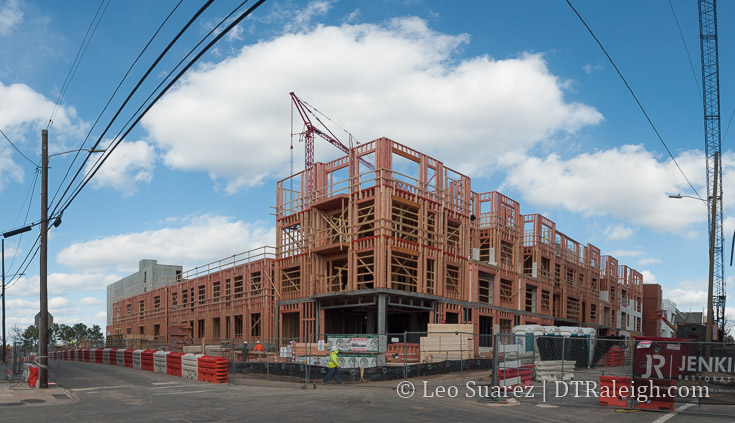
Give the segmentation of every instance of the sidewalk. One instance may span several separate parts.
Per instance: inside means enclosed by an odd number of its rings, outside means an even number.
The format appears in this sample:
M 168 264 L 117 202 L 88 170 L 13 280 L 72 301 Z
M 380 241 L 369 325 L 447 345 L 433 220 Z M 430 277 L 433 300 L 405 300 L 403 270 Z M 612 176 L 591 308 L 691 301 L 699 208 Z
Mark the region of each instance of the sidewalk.
M 54 383 L 49 383 L 47 389 L 32 388 L 20 377 L 16 377 L 10 380 L 6 377 L 5 366 L 0 362 L 1 374 L 3 378 L 0 382 L 0 409 L 9 406 L 30 406 L 57 405 L 68 404 L 74 402 L 74 399 L 70 396 L 66 390 Z

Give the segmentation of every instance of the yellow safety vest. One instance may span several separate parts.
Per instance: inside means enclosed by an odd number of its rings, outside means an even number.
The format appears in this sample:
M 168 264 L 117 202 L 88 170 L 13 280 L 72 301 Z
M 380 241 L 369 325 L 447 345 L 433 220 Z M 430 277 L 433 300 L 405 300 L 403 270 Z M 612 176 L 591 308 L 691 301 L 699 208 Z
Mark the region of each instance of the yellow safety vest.
M 332 368 L 339 367 L 338 356 L 338 352 L 335 351 L 330 353 L 329 359 L 328 368 Z

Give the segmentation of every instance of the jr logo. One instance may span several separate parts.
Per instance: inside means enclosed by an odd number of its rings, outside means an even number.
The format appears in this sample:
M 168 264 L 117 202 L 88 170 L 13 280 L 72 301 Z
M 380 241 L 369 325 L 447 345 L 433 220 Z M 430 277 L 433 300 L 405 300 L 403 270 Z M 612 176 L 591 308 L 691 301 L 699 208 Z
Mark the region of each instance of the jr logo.
M 641 376 L 644 378 L 650 378 L 652 374 L 652 370 L 655 370 L 657 378 L 663 378 L 661 370 L 665 363 L 665 358 L 659 354 L 654 356 L 649 354 L 650 355 L 646 355 L 646 371 L 644 375 Z M 658 363 L 653 364 L 654 358 Z

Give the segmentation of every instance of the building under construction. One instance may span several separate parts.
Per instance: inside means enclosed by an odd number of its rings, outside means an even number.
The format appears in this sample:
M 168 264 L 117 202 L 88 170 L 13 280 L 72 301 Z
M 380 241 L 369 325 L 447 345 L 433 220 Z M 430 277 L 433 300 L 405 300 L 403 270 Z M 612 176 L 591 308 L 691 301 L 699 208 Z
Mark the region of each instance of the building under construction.
M 473 192 L 470 178 L 449 168 L 437 160 L 385 137 L 347 149 L 347 155 L 328 163 L 318 163 L 277 183 L 276 213 L 277 246 L 238 255 L 178 275 L 170 284 L 113 302 L 109 334 L 153 335 L 169 343 L 172 328 L 185 328 L 194 339 L 305 338 L 322 334 L 378 334 L 426 331 L 429 323 L 470 323 L 477 334 L 509 333 L 514 325 L 529 324 L 594 327 L 600 336 L 641 332 L 642 275 L 590 244 L 583 244 L 558 230 L 554 222 L 538 214 L 521 215 L 520 204 L 498 192 Z

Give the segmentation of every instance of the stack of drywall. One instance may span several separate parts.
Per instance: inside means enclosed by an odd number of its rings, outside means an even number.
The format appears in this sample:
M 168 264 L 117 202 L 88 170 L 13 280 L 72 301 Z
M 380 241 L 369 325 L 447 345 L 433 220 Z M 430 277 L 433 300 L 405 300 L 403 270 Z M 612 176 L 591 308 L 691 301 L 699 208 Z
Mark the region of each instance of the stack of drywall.
M 472 324 L 428 324 L 428 336 L 420 338 L 420 361 L 426 363 L 465 359 L 471 358 L 474 347 L 474 337 L 472 334 Z
M 551 360 L 547 361 L 535 361 L 536 377 L 536 381 L 568 381 L 574 379 L 574 370 L 576 365 L 576 361 L 570 360 Z

